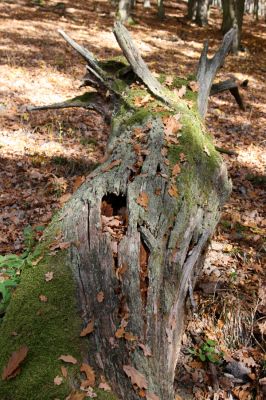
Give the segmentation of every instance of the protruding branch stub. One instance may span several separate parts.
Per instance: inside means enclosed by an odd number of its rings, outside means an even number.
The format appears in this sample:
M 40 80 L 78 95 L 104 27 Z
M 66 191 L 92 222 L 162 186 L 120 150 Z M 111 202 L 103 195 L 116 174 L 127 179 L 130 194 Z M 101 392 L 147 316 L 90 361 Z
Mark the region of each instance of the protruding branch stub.
M 204 118 L 207 111 L 208 101 L 212 84 L 218 69 L 223 63 L 225 58 L 231 47 L 233 41 L 236 34 L 236 30 L 237 29 L 233 28 L 226 33 L 224 37 L 221 45 L 219 49 L 214 56 L 210 60 L 208 57 L 208 42 L 206 41 L 200 58 L 198 67 L 197 76 L 197 80 L 199 84 L 198 104 L 198 108 L 200 115 Z

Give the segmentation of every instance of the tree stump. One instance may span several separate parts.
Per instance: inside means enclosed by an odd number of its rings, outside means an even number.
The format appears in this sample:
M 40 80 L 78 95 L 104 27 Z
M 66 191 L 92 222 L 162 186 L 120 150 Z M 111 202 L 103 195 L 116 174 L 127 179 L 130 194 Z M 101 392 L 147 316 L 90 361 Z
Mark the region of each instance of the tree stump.
M 110 123 L 110 132 L 105 161 L 89 175 L 84 183 L 65 206 L 56 224 L 60 225 L 66 239 L 71 244 L 65 262 L 70 262 L 78 288 L 77 292 L 84 325 L 90 324 L 93 331 L 89 334 L 88 360 L 95 370 L 105 375 L 118 399 L 134 400 L 139 398 L 170 400 L 174 398 L 173 382 L 186 312 L 186 301 L 192 293 L 209 240 L 219 220 L 221 208 L 230 194 L 231 186 L 225 166 L 204 126 L 203 119 L 212 82 L 217 69 L 223 60 L 233 37 L 232 32 L 228 34 L 214 60 L 215 66 L 208 58 L 206 45 L 201 60 L 199 75 L 199 94 L 197 103 L 196 82 L 175 79 L 179 90 L 170 91 L 164 84 L 165 77 L 159 82 L 151 73 L 135 47 L 127 30 L 118 22 L 113 30 L 127 61 L 110 61 L 98 62 L 89 51 L 80 46 L 61 31 L 67 42 L 85 58 L 88 64 L 83 84 L 92 86 L 97 90 L 56 105 L 31 108 L 31 110 L 80 106 L 101 112 Z

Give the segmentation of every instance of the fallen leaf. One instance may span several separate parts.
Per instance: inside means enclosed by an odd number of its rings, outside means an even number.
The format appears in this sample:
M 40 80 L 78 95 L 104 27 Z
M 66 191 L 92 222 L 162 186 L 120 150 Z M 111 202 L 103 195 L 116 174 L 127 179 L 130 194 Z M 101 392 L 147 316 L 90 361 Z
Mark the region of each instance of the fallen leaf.
M 199 86 L 198 82 L 194 81 L 189 82 L 189 85 L 188 85 L 190 89 L 194 92 L 198 92 L 199 88 Z
M 155 195 L 158 196 L 161 194 L 161 188 L 156 188 L 155 191 Z
M 174 176 L 174 177 L 178 175 L 181 171 L 180 165 L 178 163 L 176 164 L 175 164 L 172 170 L 172 176 Z
M 44 256 L 42 255 L 35 260 L 30 263 L 34 266 L 35 266 L 42 260 Z
M 180 116 L 181 115 L 177 114 L 173 116 L 166 117 L 163 119 L 164 125 L 164 132 L 166 136 L 173 135 L 175 135 L 182 127 L 182 125 L 179 120 Z
M 147 96 L 141 97 L 139 96 L 134 99 L 134 103 L 136 107 L 141 107 L 145 105 L 151 101 L 152 99 L 151 95 L 149 94 L 145 95 Z
M 62 205 L 68 201 L 72 196 L 70 193 L 65 193 L 67 194 L 62 195 L 59 199 L 60 204 Z
M 74 392 L 69 395 L 71 396 L 69 396 L 64 400 L 82 400 L 86 397 L 86 393 L 84 392 Z
M 59 386 L 60 385 L 62 384 L 63 378 L 59 376 L 56 376 L 54 379 L 54 384 Z
M 106 172 L 112 169 L 116 166 L 120 165 L 122 161 L 123 160 L 115 160 L 113 161 L 101 170 L 104 172 Z
M 45 304 L 48 300 L 47 296 L 43 295 L 39 295 L 39 299 L 41 302 L 45 302 Z
M 142 374 L 133 367 L 129 365 L 125 365 L 124 364 L 123 369 L 126 374 L 131 380 L 132 385 L 137 385 L 140 389 L 145 388 L 143 389 L 147 389 L 148 385 L 147 381 L 143 374 Z
M 61 367 L 61 372 L 64 378 L 66 378 L 68 374 L 68 371 L 66 367 L 62 366 Z
M 2 375 L 2 379 L 4 380 L 8 380 L 16 376 L 20 371 L 20 365 L 25 359 L 28 353 L 28 347 L 23 345 L 20 349 L 12 353 L 10 358 L 9 359 L 6 367 L 4 367 Z
M 167 156 L 168 152 L 168 148 L 166 147 L 162 147 L 161 151 L 161 155 L 165 157 Z
M 130 332 L 125 332 L 124 337 L 127 341 L 135 341 L 137 340 L 137 336 L 135 336 Z
M 101 292 L 98 292 L 96 297 L 98 302 L 101 303 L 102 303 L 104 299 L 104 295 L 103 291 L 99 291 Z
M 75 364 L 77 363 L 77 359 L 70 355 L 61 355 L 58 359 L 63 361 L 67 363 Z
M 145 345 L 141 343 L 139 343 L 138 346 L 143 350 L 144 354 L 145 357 L 149 357 L 152 356 L 152 353 L 149 347 L 150 346 Z
M 146 399 L 149 400 L 160 400 L 160 398 L 155 394 L 151 392 L 146 392 Z
M 121 338 L 123 337 L 125 332 L 125 328 L 124 327 L 120 327 L 120 329 L 119 327 L 115 333 L 115 337 L 120 339 Z
M 73 187 L 73 191 L 75 192 L 81 185 L 85 180 L 85 177 L 83 176 L 77 176 L 74 182 Z
M 149 202 L 149 198 L 146 192 L 140 192 L 138 199 L 136 200 L 137 204 L 138 204 L 144 208 L 147 209 L 148 207 Z
M 110 392 L 112 390 L 109 384 L 105 382 L 103 382 L 99 384 L 99 388 L 105 391 Z
M 186 91 L 186 87 L 185 85 L 181 85 L 183 86 L 179 89 L 174 91 L 175 94 L 180 98 L 181 98 L 185 95 Z
M 95 384 L 95 379 L 96 381 L 95 374 L 95 373 L 93 369 L 90 365 L 83 363 L 80 368 L 80 371 L 85 373 L 87 378 L 88 386 L 89 386 L 93 387 Z
M 166 78 L 164 82 L 165 85 L 167 86 L 171 86 L 173 84 L 174 78 L 171 76 L 166 76 Z
M 176 185 L 171 184 L 171 185 L 168 190 L 169 195 L 172 197 L 178 197 L 178 193 Z
M 51 272 L 47 272 L 46 274 L 45 272 L 45 281 L 48 282 L 54 279 L 52 278 L 54 277 L 53 274 L 55 273 Z
M 80 336 L 83 337 L 93 332 L 94 328 L 94 320 L 91 320 L 83 330 L 81 331 Z

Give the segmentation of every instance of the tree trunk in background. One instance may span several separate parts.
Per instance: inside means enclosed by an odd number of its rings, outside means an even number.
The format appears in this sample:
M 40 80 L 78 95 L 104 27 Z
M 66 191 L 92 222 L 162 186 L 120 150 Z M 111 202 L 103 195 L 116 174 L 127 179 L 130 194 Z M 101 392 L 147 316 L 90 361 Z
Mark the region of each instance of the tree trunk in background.
M 118 9 L 119 19 L 124 23 L 128 21 L 131 15 L 132 1 L 130 0 L 119 0 Z
M 242 28 L 244 10 L 245 0 L 222 0 L 223 15 L 222 30 L 223 34 L 224 34 L 234 27 L 237 31 L 235 38 L 232 45 L 232 49 L 233 53 L 237 53 L 240 48 Z
M 144 8 L 150 8 L 151 7 L 150 0 L 144 0 L 144 6 L 143 4 Z
M 197 0 L 188 0 L 188 11 L 187 15 L 188 19 L 192 20 L 193 21 L 195 20 L 197 13 L 197 4 L 198 4 Z
M 164 3 L 163 0 L 157 0 L 158 11 L 157 13 L 158 17 L 160 20 L 164 19 L 165 15 Z
M 198 102 L 194 95 L 194 106 L 191 107 L 192 90 L 187 82 L 188 99 L 175 96 L 153 76 L 134 45 L 128 32 L 121 23 L 116 23 L 114 34 L 128 62 L 128 66 L 118 61 L 98 62 L 89 51 L 76 43 L 64 33 L 60 32 L 67 41 L 88 63 L 84 84 L 95 87 L 96 91 L 86 93 L 63 104 L 34 108 L 41 109 L 80 106 L 93 109 L 111 119 L 106 161 L 90 174 L 62 211 L 58 221 L 60 229 L 70 246 L 68 256 L 77 283 L 80 306 L 85 325 L 90 321 L 92 328 L 88 337 L 88 361 L 98 375 L 104 374 L 118 398 L 128 400 L 151 399 L 174 400 L 174 379 L 186 312 L 186 305 L 188 298 L 193 303 L 192 293 L 209 240 L 220 218 L 221 207 L 227 199 L 231 189 L 225 165 L 205 131 L 203 120 L 213 79 L 231 44 L 232 34 L 227 34 L 220 49 L 212 59 L 208 59 L 206 44 L 200 60 L 198 74 L 199 91 Z M 198 104 L 199 114 L 195 111 Z
M 200 26 L 204 26 L 208 24 L 208 16 L 209 4 L 209 0 L 198 0 L 197 3 L 197 7 L 196 18 L 195 22 Z

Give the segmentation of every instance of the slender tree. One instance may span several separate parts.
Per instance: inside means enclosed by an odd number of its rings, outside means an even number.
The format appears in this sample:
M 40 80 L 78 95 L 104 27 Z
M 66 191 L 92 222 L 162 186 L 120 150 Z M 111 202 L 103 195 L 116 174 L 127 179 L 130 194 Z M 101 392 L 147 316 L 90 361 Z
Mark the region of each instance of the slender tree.
M 245 0 L 222 0 L 223 15 L 222 30 L 223 34 L 224 34 L 234 27 L 238 31 L 232 44 L 232 49 L 233 53 L 237 53 L 240 47 L 243 19 L 244 10 L 245 4 Z

